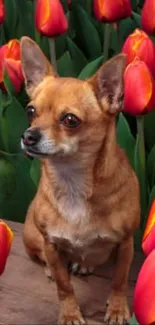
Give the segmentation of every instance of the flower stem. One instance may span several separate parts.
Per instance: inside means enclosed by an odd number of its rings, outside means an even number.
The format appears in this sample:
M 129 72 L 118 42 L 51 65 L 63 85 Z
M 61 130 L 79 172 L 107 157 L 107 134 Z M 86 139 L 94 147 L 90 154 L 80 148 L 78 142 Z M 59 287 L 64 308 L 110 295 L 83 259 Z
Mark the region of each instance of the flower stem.
M 108 58 L 109 48 L 110 44 L 111 30 L 111 24 L 107 23 L 104 26 L 104 40 L 103 49 L 104 63 Z
M 56 57 L 55 41 L 55 39 L 53 38 L 48 38 L 49 42 L 49 46 L 50 52 L 51 63 L 52 63 L 55 69 L 56 70 L 57 70 Z
M 147 210 L 147 190 L 146 171 L 146 157 L 145 148 L 144 129 L 144 117 L 142 116 L 137 116 L 136 121 L 137 121 L 137 125 L 138 139 L 139 140 L 138 145 L 138 151 L 139 161 L 138 170 L 137 170 L 139 178 L 141 194 L 141 203 L 143 219 L 142 222 L 142 226 L 143 226 L 145 221 Z

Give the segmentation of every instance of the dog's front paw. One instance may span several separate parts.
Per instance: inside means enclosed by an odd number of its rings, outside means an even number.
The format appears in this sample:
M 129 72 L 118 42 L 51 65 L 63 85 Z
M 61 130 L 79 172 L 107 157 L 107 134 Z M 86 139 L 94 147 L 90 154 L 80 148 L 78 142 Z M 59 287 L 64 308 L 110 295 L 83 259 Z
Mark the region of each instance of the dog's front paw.
M 90 266 L 88 267 L 84 265 L 80 265 L 80 264 L 76 262 L 71 264 L 70 263 L 69 269 L 72 274 L 79 275 L 89 275 L 93 273 L 94 269 L 94 267 Z
M 109 300 L 108 303 L 106 312 L 104 320 L 106 324 L 111 325 L 124 325 L 129 323 L 130 318 L 130 314 L 128 305 L 126 297 L 117 295 L 112 295 Z
M 81 311 L 76 310 L 78 311 L 68 314 L 62 314 L 60 315 L 58 324 L 61 325 L 82 325 L 86 324 L 85 321 L 82 316 L 80 312 Z

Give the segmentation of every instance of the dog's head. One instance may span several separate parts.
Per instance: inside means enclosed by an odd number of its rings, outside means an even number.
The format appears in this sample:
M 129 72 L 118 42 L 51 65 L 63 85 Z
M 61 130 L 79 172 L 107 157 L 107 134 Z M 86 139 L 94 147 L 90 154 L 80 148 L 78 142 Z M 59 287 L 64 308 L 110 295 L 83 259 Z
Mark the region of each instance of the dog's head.
M 23 150 L 34 156 L 39 156 L 44 158 L 51 157 L 86 155 L 87 153 L 95 154 L 103 141 L 107 131 L 107 126 L 121 108 L 123 101 L 123 74 L 126 60 L 123 54 L 117 56 L 110 60 L 101 67 L 93 77 L 85 81 L 72 78 L 60 78 L 57 74 L 53 67 L 48 61 L 36 43 L 24 36 L 21 41 L 21 56 L 22 66 L 27 92 L 30 98 L 30 101 L 27 107 L 27 114 L 31 125 L 25 132 L 22 137 L 21 143 Z

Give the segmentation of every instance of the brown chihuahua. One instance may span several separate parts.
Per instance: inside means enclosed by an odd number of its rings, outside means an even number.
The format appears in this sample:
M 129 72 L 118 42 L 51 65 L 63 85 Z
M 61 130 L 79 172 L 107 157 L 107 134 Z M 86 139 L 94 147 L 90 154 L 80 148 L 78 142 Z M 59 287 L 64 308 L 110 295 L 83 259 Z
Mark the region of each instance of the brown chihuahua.
M 73 262 L 74 272 L 80 264 L 79 270 L 82 274 L 91 271 L 97 265 L 103 264 L 110 256 L 112 252 L 116 249 L 116 268 L 104 321 L 108 324 L 117 324 L 121 325 L 127 322 L 130 317 L 126 294 L 128 275 L 133 255 L 133 235 L 139 224 L 140 216 L 139 187 L 137 179 L 123 150 L 116 143 L 116 117 L 123 104 L 123 75 L 126 63 L 126 57 L 122 54 L 118 55 L 103 65 L 92 78 L 84 81 L 72 78 L 60 78 L 35 42 L 24 36 L 21 41 L 21 54 L 22 66 L 27 92 L 31 100 L 27 108 L 27 112 L 31 125 L 22 136 L 21 145 L 23 150 L 35 157 L 39 157 L 42 163 L 42 173 L 37 193 L 28 211 L 24 228 L 24 241 L 28 254 L 32 257 L 36 256 L 46 263 L 46 271 L 51 273 L 56 282 L 60 303 L 60 311 L 59 324 L 76 325 L 85 324 L 75 297 L 68 270 L 69 263 Z

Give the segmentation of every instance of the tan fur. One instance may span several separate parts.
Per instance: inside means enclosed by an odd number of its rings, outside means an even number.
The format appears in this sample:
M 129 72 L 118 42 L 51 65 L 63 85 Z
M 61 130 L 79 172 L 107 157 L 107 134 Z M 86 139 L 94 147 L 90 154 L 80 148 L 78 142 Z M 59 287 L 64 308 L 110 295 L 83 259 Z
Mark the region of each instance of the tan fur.
M 82 263 L 87 267 L 94 266 L 104 263 L 109 257 L 113 250 L 117 248 L 117 254 L 116 271 L 112 286 L 112 292 L 104 321 L 113 324 L 122 324 L 129 319 L 129 311 L 126 299 L 127 279 L 133 253 L 133 235 L 139 224 L 140 213 L 138 181 L 123 150 L 118 147 L 116 140 L 115 119 L 120 106 L 119 101 L 121 82 L 114 88 L 113 100 L 110 105 L 110 96 L 108 92 L 110 85 L 105 83 L 101 84 L 103 78 L 110 78 L 116 73 L 108 70 L 109 66 L 101 68 L 94 77 L 87 81 L 83 81 L 70 78 L 59 78 L 53 75 L 46 60 L 48 66 L 45 70 L 50 72 L 38 80 L 37 73 L 37 83 L 31 79 L 31 104 L 36 108 L 37 116 L 32 123 L 31 128 L 40 128 L 43 139 L 40 143 L 40 150 L 48 150 L 49 154 L 46 159 L 42 158 L 42 174 L 37 193 L 28 211 L 24 228 L 24 242 L 28 252 L 31 257 L 35 255 L 47 263 L 56 281 L 61 306 L 59 322 L 63 324 L 84 324 L 69 278 L 67 265 L 71 261 Z M 83 121 L 77 129 L 68 129 L 59 124 L 59 116 L 65 111 L 76 115 Z M 24 49 L 30 47 L 32 53 L 34 46 L 35 52 L 40 50 L 29 38 L 22 38 L 22 60 L 26 62 L 27 54 Z M 24 73 L 26 77 L 26 85 L 29 81 L 27 75 L 29 61 L 29 57 L 27 63 L 23 65 Z M 123 74 L 120 57 L 118 63 L 122 72 L 117 73 Z M 115 61 L 111 61 L 111 65 L 115 65 Z M 115 84 L 112 78 L 111 83 Z

